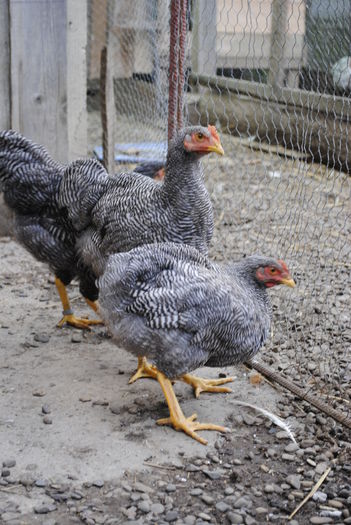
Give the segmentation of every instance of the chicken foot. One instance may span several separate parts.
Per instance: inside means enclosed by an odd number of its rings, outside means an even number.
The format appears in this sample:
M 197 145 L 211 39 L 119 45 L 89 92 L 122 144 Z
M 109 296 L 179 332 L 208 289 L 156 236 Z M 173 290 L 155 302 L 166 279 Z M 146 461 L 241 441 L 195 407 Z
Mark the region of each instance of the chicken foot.
M 90 325 L 100 325 L 104 323 L 100 320 L 93 320 L 81 318 L 76 317 L 71 309 L 70 304 L 65 286 L 59 278 L 55 276 L 55 284 L 59 294 L 62 303 L 63 309 L 63 317 L 56 326 L 61 327 L 66 323 L 77 328 L 86 329 L 90 329 Z M 96 312 L 98 308 L 96 304 L 92 301 L 86 299 L 86 301 L 92 309 Z
M 129 383 L 130 384 L 134 383 L 137 380 L 141 378 L 148 378 L 157 379 L 157 368 L 153 365 L 149 364 L 146 358 L 144 357 L 138 357 L 138 365 L 137 370 L 134 375 L 130 378 Z
M 233 381 L 233 377 L 218 379 L 206 379 L 189 374 L 185 374 L 178 379 L 188 384 L 193 388 L 195 397 L 199 398 L 201 392 L 228 393 L 232 392 L 231 388 L 218 386 Z M 148 378 L 157 379 L 157 374 L 158 370 L 155 366 L 148 363 L 145 357 L 138 357 L 138 367 L 136 372 L 129 381 L 130 384 L 141 378 Z
M 193 387 L 195 397 L 199 398 L 201 392 L 226 393 L 232 392 L 232 389 L 228 387 L 224 387 L 218 386 L 226 383 L 234 381 L 234 377 L 230 377 L 218 379 L 206 379 L 189 374 L 185 374 L 179 379 Z
M 196 434 L 197 431 L 206 430 L 212 430 L 222 432 L 224 433 L 230 431 L 227 427 L 206 423 L 201 423 L 195 422 L 197 415 L 195 414 L 186 418 L 181 409 L 173 389 L 171 381 L 161 372 L 156 370 L 156 377 L 163 391 L 170 413 L 170 417 L 157 420 L 157 424 L 162 425 L 171 425 L 176 430 L 185 432 L 188 435 L 202 444 L 206 445 L 207 441 Z

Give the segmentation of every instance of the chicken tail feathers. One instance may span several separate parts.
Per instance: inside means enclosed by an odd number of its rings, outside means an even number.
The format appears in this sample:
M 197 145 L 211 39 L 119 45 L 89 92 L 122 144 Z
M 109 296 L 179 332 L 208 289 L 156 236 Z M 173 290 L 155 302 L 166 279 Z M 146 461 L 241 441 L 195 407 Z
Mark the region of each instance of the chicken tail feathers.
M 41 208 L 54 205 L 57 188 L 64 168 L 52 159 L 44 148 L 12 130 L 0 131 L 0 191 L 4 192 L 5 200 L 9 207 L 22 214 L 30 213 L 34 211 L 40 213 Z

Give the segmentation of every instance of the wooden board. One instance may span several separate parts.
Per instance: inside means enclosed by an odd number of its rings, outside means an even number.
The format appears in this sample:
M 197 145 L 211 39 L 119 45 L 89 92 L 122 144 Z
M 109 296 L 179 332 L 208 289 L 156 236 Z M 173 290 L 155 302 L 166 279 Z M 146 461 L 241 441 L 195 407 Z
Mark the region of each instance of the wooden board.
M 59 2 L 48 2 L 44 0 L 33 2 L 21 2 L 10 0 L 11 89 L 12 105 L 11 126 L 30 138 L 46 146 L 54 158 L 64 162 L 72 158 L 86 155 L 86 85 L 85 62 L 86 36 L 86 15 L 85 0 L 63 0 Z
M 9 42 L 9 19 L 8 0 L 0 0 L 0 129 L 6 129 L 10 127 L 10 65 Z

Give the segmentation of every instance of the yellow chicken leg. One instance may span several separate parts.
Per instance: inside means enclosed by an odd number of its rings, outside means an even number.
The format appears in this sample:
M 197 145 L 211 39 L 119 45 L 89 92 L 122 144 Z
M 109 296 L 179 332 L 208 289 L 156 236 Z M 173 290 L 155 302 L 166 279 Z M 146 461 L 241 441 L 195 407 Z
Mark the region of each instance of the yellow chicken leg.
M 161 372 L 157 371 L 157 379 L 160 384 L 170 411 L 170 417 L 157 420 L 157 424 L 162 425 L 171 425 L 177 430 L 184 432 L 194 439 L 205 445 L 208 444 L 206 440 L 197 435 L 196 431 L 203 430 L 213 430 L 226 433 L 230 429 L 218 425 L 194 422 L 198 415 L 194 414 L 186 419 L 181 409 L 173 389 L 171 381 Z
M 157 368 L 152 365 L 150 365 L 145 357 L 138 357 L 138 365 L 137 370 L 134 375 L 130 378 L 129 383 L 130 384 L 141 378 L 148 378 L 157 379 Z
M 59 278 L 55 276 L 55 282 L 63 307 L 63 317 L 57 325 L 58 327 L 62 327 L 66 323 L 77 328 L 90 329 L 90 325 L 96 325 L 103 324 L 103 322 L 99 320 L 92 320 L 80 318 L 76 317 L 71 309 L 65 285 L 62 282 Z M 87 300 L 88 304 L 97 312 L 97 307 L 95 303 L 91 301 Z
M 179 378 L 179 379 L 188 384 L 194 389 L 195 398 L 199 398 L 201 392 L 228 393 L 232 392 L 231 388 L 218 386 L 232 381 L 235 379 L 231 377 L 220 379 L 205 379 L 189 374 L 185 374 Z M 130 378 L 129 383 L 130 384 L 141 378 L 148 378 L 157 379 L 157 373 L 158 371 L 156 367 L 148 363 L 145 357 L 138 357 L 138 367 L 136 373 Z
M 218 386 L 233 381 L 235 377 L 231 377 L 219 379 L 206 379 L 188 374 L 184 374 L 180 379 L 184 382 L 190 385 L 194 390 L 195 397 L 199 398 L 201 392 L 227 393 L 232 392 L 231 388 Z

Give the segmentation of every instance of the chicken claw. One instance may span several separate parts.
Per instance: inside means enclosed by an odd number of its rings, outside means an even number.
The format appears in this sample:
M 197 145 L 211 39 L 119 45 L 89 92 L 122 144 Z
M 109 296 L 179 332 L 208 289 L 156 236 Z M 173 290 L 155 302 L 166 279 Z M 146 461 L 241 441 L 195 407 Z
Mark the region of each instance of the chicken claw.
M 197 435 L 196 431 L 203 430 L 213 430 L 225 433 L 229 431 L 229 429 L 225 427 L 213 424 L 205 423 L 200 423 L 194 422 L 197 417 L 196 413 L 187 418 L 186 418 L 181 409 L 172 387 L 172 383 L 165 375 L 158 371 L 157 372 L 157 379 L 160 384 L 166 399 L 170 413 L 170 417 L 157 420 L 157 424 L 162 425 L 172 425 L 177 430 L 181 430 L 202 444 L 206 445 L 207 441 L 203 438 Z
M 186 383 L 192 386 L 194 390 L 195 397 L 199 398 L 201 392 L 227 393 L 233 392 L 231 388 L 218 386 L 233 381 L 234 377 L 223 378 L 219 379 L 206 379 L 189 374 L 185 374 L 179 378 Z
M 130 384 L 141 378 L 148 378 L 157 379 L 157 368 L 152 365 L 150 365 L 145 357 L 138 357 L 138 366 L 137 370 L 134 375 L 130 378 L 129 383 Z
M 63 317 L 57 325 L 59 327 L 61 327 L 66 323 L 77 328 L 90 330 L 90 325 L 100 325 L 104 324 L 103 321 L 99 320 L 92 320 L 83 318 L 79 318 L 77 317 L 72 313 L 73 314 L 64 314 Z

